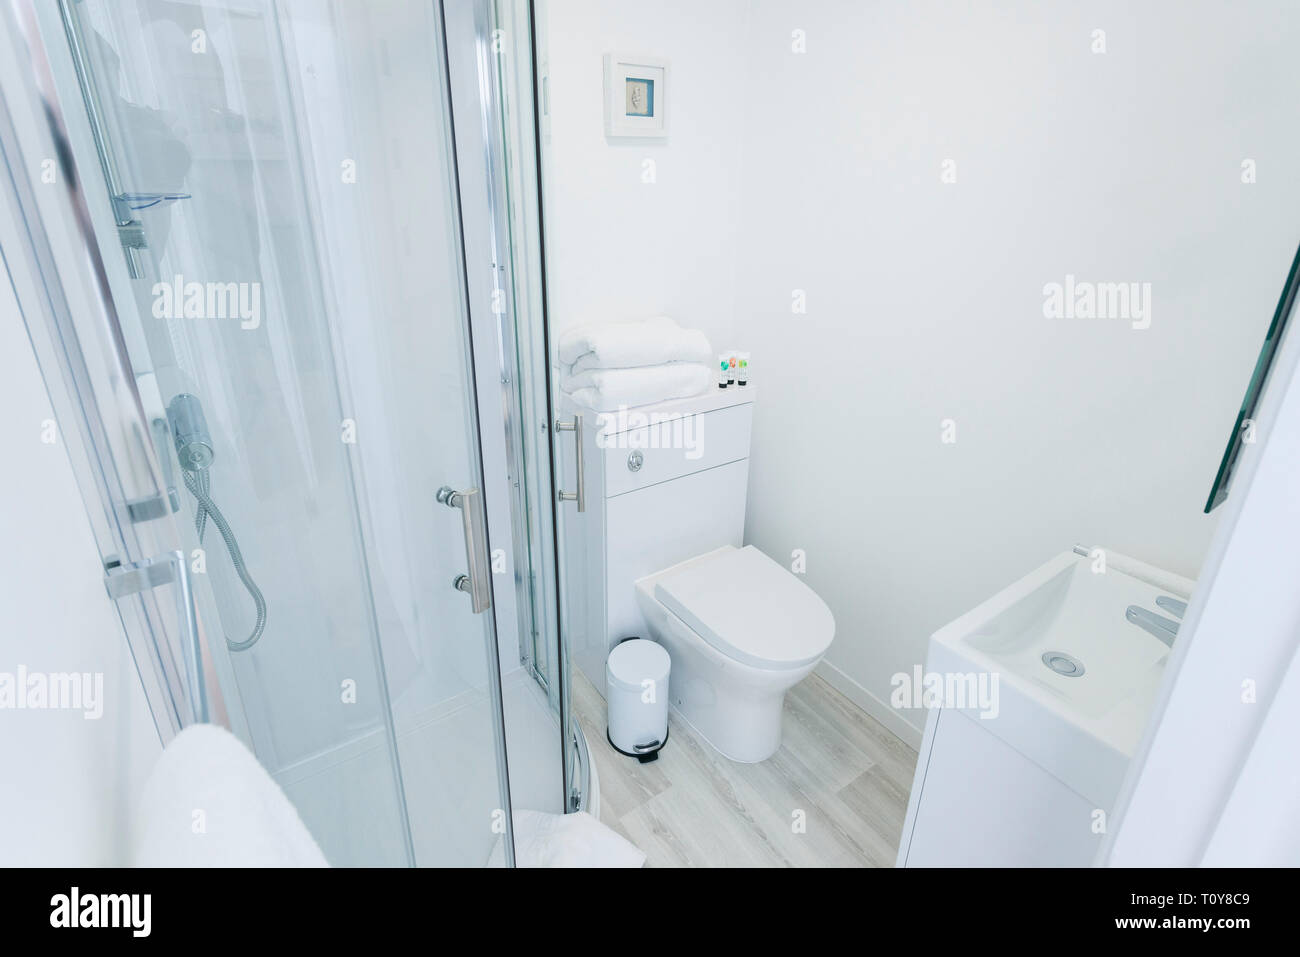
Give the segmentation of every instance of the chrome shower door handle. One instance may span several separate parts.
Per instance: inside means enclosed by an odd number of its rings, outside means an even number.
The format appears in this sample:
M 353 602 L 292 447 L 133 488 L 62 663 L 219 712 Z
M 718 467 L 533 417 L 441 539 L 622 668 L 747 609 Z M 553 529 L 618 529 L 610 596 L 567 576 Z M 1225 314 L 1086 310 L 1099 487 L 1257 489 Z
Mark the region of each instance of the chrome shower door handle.
M 576 492 L 567 492 L 562 490 L 558 491 L 558 501 L 562 503 L 568 501 L 576 501 L 578 513 L 585 512 L 585 486 L 584 463 L 583 430 L 583 415 L 575 414 L 572 422 L 556 421 L 556 432 L 571 431 L 575 433 L 576 463 Z
M 167 584 L 176 584 L 177 618 L 184 623 L 185 633 L 184 647 L 186 680 L 188 686 L 193 720 L 196 724 L 210 721 L 206 689 L 203 677 L 201 648 L 193 590 L 189 567 L 184 552 L 176 550 L 154 558 L 115 567 L 109 570 L 105 577 L 105 586 L 109 597 L 115 601 Z
M 437 492 L 437 500 L 442 504 L 461 509 L 462 515 L 468 572 L 457 577 L 453 583 L 453 587 L 470 594 L 473 614 L 485 612 L 491 605 L 490 571 L 486 525 L 482 495 L 477 488 L 459 492 L 445 486 Z

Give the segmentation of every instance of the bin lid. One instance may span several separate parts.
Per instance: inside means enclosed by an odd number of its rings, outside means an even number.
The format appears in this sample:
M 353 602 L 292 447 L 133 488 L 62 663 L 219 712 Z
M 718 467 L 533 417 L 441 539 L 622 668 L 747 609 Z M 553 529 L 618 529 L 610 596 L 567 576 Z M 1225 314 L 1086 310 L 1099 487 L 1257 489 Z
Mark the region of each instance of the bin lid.
M 666 682 L 669 676 L 671 660 L 669 654 L 660 644 L 647 639 L 636 638 L 620 642 L 610 653 L 607 660 L 607 680 L 624 689 L 642 691 L 642 682 L 648 679 L 658 683 Z

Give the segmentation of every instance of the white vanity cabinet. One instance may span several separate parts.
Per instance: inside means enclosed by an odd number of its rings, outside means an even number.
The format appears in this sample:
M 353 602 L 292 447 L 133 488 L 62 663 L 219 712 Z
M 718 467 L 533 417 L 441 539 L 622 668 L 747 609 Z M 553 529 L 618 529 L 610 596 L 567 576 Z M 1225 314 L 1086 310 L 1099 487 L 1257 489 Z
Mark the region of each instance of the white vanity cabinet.
M 1005 866 L 1009 867 L 1090 866 L 1103 835 L 1094 831 L 1096 806 L 993 734 L 976 714 L 955 709 L 936 709 L 929 714 L 897 861 L 898 867 L 957 866 Z
M 1059 554 L 937 632 L 931 638 L 924 675 L 913 679 L 931 689 L 933 707 L 928 714 L 897 861 L 900 866 L 1090 866 L 1100 849 L 1114 804 L 1163 678 L 1169 645 L 1127 618 L 1131 608 L 1160 609 L 1172 598 L 1186 600 L 1194 585 L 1156 568 L 1159 584 L 1113 569 L 1097 574 L 1085 551 L 1074 549 Z

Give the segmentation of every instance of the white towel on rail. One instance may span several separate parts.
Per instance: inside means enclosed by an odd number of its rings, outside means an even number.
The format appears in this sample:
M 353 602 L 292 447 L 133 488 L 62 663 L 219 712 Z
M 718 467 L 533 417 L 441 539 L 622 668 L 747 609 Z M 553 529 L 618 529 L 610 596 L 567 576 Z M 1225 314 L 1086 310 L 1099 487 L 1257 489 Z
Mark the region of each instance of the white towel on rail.
M 557 353 L 560 363 L 574 373 L 595 368 L 621 368 L 655 365 L 668 362 L 694 362 L 707 363 L 712 359 L 708 339 L 698 330 L 681 328 L 672 318 L 661 316 L 647 319 L 611 321 L 585 324 L 560 334 Z
M 205 724 L 187 727 L 166 746 L 146 784 L 133 819 L 133 865 L 147 867 L 328 867 L 327 860 L 283 791 L 250 751 L 233 735 L 219 726 Z
M 701 363 L 671 362 L 655 366 L 592 370 L 562 377 L 561 388 L 572 396 L 575 402 L 597 411 L 613 411 L 623 407 L 638 406 L 701 394 L 707 390 L 712 379 L 711 367 Z

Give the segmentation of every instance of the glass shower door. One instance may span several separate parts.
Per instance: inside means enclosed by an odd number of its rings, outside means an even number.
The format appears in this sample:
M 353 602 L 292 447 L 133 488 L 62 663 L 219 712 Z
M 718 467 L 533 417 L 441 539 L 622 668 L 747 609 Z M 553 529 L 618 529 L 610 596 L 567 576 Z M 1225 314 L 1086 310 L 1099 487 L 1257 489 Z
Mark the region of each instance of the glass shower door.
M 55 100 L 77 171 L 68 202 L 85 204 L 101 263 L 108 315 L 140 420 L 171 498 L 169 507 L 140 521 L 174 524 L 190 568 L 206 682 L 214 688 L 218 719 L 242 737 L 289 795 L 332 863 L 472 865 L 513 861 L 497 643 L 491 614 L 482 479 L 441 6 L 421 0 L 328 4 L 310 0 L 220 0 L 185 4 L 148 0 L 66 0 L 27 7 L 42 33 Z M 74 381 L 86 418 L 122 416 Z M 96 347 L 77 315 L 58 318 L 87 352 Z M 61 270 L 85 268 L 67 251 Z

